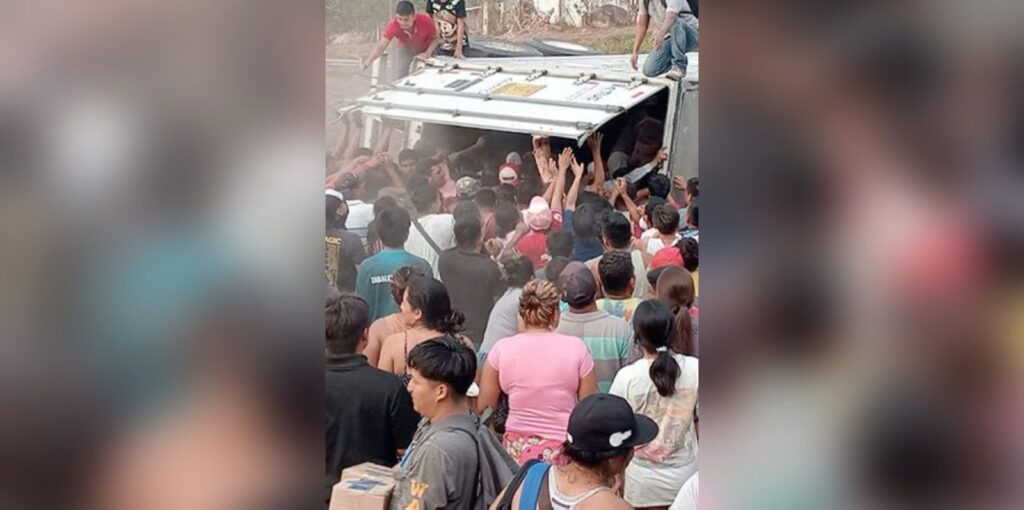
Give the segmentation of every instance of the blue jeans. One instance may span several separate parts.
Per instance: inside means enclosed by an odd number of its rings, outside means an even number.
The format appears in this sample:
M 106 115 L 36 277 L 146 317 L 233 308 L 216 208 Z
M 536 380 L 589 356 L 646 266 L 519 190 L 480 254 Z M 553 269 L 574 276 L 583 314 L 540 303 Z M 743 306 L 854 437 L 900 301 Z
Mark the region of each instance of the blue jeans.
M 649 54 L 643 66 L 643 75 L 650 77 L 660 76 L 674 67 L 685 72 L 688 62 L 686 53 L 697 48 L 699 41 L 698 30 L 682 19 L 677 19 L 670 32 L 670 37 L 665 40 L 660 49 L 654 50 Z

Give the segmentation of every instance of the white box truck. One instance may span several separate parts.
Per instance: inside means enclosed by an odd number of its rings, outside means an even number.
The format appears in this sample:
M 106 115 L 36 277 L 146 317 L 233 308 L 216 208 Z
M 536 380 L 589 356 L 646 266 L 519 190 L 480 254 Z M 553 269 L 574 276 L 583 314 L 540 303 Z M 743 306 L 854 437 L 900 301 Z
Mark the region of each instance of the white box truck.
M 695 177 L 698 171 L 698 110 L 699 88 L 698 53 L 690 53 L 686 77 L 679 81 L 662 78 L 648 78 L 629 67 L 629 55 L 475 59 L 460 60 L 433 58 L 420 62 L 410 75 L 390 83 L 376 83 L 372 92 L 357 100 L 355 105 L 370 122 L 383 119 L 402 121 L 404 128 L 400 147 L 412 147 L 421 137 L 429 136 L 432 130 L 457 129 L 527 135 L 538 134 L 570 140 L 580 147 L 596 130 L 622 127 L 639 109 L 656 110 L 664 123 L 664 146 L 669 149 L 668 174 Z M 377 130 L 367 129 L 366 146 L 373 146 Z

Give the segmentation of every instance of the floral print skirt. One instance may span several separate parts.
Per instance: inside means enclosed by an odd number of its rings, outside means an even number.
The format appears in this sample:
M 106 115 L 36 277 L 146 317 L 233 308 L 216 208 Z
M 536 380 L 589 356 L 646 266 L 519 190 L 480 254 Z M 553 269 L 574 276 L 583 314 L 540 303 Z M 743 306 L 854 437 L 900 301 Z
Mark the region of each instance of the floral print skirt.
M 538 459 L 553 465 L 564 466 L 568 461 L 562 454 L 561 442 L 547 439 L 531 434 L 527 434 L 510 431 L 505 431 L 503 444 L 509 454 L 521 465 L 525 465 L 529 460 Z

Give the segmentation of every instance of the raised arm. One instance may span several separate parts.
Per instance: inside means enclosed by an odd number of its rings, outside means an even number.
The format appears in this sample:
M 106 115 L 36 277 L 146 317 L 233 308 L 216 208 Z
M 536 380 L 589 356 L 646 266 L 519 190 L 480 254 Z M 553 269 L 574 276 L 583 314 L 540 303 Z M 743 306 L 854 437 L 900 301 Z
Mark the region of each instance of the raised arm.
M 388 177 L 390 182 L 393 187 L 401 188 L 404 187 L 404 184 L 401 177 L 398 173 L 396 169 L 395 165 L 386 162 L 383 166 L 384 170 Z
M 565 179 L 568 168 L 558 165 L 555 173 L 553 198 L 551 204 L 552 211 L 561 211 L 564 209 L 565 199 Z M 553 167 L 556 165 L 554 160 L 549 160 L 549 166 Z
M 339 140 L 338 150 L 341 150 L 340 158 L 343 162 L 347 162 L 351 160 L 359 146 L 359 142 L 362 132 L 362 127 L 355 122 L 355 119 L 349 116 L 352 112 L 346 115 L 345 121 L 347 126 L 345 137 Z
M 630 214 L 630 218 L 631 222 L 635 223 L 639 221 L 643 214 L 642 213 L 629 195 L 627 189 L 628 184 L 624 178 L 618 178 L 615 183 L 620 196 L 622 197 L 627 207 Z
M 558 157 L 557 167 L 554 160 L 549 160 L 548 166 L 553 170 L 553 197 L 551 203 L 551 207 L 553 211 L 561 211 L 564 205 L 564 198 L 565 176 L 573 158 L 572 148 L 566 147 Z
M 450 161 L 454 162 L 460 157 L 464 155 L 469 154 L 478 150 L 482 148 L 486 145 L 486 141 L 485 137 L 481 136 L 477 140 L 474 144 L 465 149 L 461 151 L 449 154 L 447 157 Z
M 579 190 L 584 172 L 582 165 L 573 158 L 571 162 L 571 167 L 574 174 L 574 180 L 566 196 L 565 210 L 575 211 Z
M 536 159 L 536 155 L 535 153 L 536 164 L 542 180 L 545 185 L 545 191 L 543 197 L 548 204 L 553 204 L 553 199 L 556 185 L 555 176 L 557 173 L 548 162 L 541 159 Z M 556 209 L 552 205 L 552 210 Z
M 374 154 L 377 155 L 387 152 L 390 142 L 391 137 L 394 131 L 394 127 L 386 120 L 382 122 L 382 127 L 380 136 L 374 149 Z

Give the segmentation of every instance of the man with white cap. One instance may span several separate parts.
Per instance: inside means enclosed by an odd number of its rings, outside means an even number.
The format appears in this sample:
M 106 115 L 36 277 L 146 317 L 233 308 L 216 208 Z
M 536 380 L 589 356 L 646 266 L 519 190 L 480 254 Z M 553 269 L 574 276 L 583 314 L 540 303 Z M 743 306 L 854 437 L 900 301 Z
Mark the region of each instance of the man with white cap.
M 498 177 L 500 184 L 508 184 L 512 186 L 518 186 L 519 182 L 520 182 L 518 169 L 512 163 L 506 163 L 499 167 Z
M 516 249 L 523 255 L 530 259 L 535 271 L 546 265 L 547 247 L 547 233 L 552 229 L 561 229 L 561 222 L 555 219 L 548 203 L 544 197 L 536 196 L 531 199 L 530 204 L 524 215 L 526 224 L 530 230 L 517 242 Z

